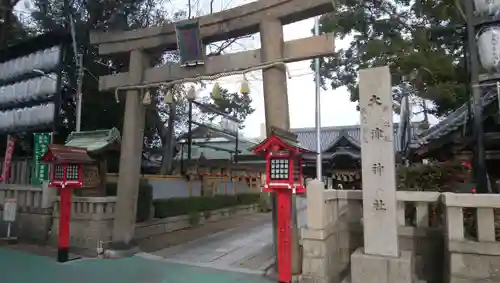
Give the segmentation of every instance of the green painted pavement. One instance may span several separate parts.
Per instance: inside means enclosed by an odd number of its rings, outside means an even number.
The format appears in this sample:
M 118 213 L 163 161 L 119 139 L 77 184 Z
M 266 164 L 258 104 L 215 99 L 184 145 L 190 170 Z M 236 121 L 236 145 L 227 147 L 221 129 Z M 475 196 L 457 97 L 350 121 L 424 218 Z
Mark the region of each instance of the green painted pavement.
M 47 257 L 43 257 L 8 249 L 0 249 L 0 282 L 5 283 L 112 283 L 116 282 L 123 283 L 196 283 L 200 282 L 207 283 L 268 283 L 275 282 L 260 276 L 192 266 L 147 259 L 140 257 L 134 257 L 116 260 L 86 259 L 60 264 Z

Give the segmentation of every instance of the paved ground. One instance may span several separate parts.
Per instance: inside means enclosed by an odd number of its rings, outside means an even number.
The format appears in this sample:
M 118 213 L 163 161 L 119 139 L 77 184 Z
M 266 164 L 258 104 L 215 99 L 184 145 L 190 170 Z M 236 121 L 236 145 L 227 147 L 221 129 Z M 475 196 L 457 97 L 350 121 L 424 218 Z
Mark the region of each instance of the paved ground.
M 236 218 L 228 221 L 222 221 L 168 234 L 161 238 L 154 238 L 142 241 L 140 245 L 153 251 L 158 246 L 174 246 L 157 252 L 172 258 L 168 259 L 148 253 L 142 253 L 134 257 L 117 260 L 84 259 L 61 264 L 54 261 L 54 249 L 21 244 L 7 248 L 0 248 L 0 282 L 5 283 L 102 283 L 116 282 L 125 283 L 196 283 L 200 282 L 215 283 L 266 283 L 275 282 L 262 276 L 264 266 L 269 265 L 272 257 L 270 245 L 267 250 L 265 245 L 259 244 L 260 236 L 270 239 L 272 238 L 264 233 L 272 233 L 271 226 L 271 215 L 267 214 L 254 214 Z M 217 241 L 228 241 L 233 244 L 226 245 L 226 265 L 197 264 L 195 258 L 188 258 L 193 262 L 175 262 L 179 257 L 178 251 L 183 251 L 192 256 L 196 256 L 196 251 L 204 251 L 212 255 L 223 250 L 217 247 Z M 261 250 L 249 249 L 244 245 L 238 249 L 238 243 L 256 243 L 261 246 Z M 242 265 L 231 262 L 231 258 L 239 261 Z M 204 254 L 205 264 L 208 257 Z M 266 259 L 268 263 L 263 265 Z
M 267 214 L 257 214 L 246 216 L 242 219 L 238 219 L 239 223 L 235 224 L 234 228 L 219 232 L 207 237 L 201 237 L 196 240 L 157 251 L 151 253 L 157 258 L 164 259 L 169 262 L 177 263 L 194 266 L 215 268 L 221 270 L 225 270 L 264 275 L 274 262 L 272 240 L 272 225 L 270 212 Z M 306 223 L 306 215 L 305 210 L 306 202 L 305 198 L 297 198 L 298 218 L 298 223 L 299 227 L 304 227 Z M 191 229 L 185 231 L 188 238 L 191 233 Z M 150 254 L 146 258 L 153 258 Z M 167 237 L 172 236 L 168 233 Z
M 186 229 L 176 231 L 140 240 L 139 245 L 142 251 L 152 253 L 163 249 L 182 244 L 202 238 L 224 231 L 235 228 L 247 226 L 251 227 L 265 223 L 270 221 L 271 213 L 257 213 L 255 214 L 236 216 L 230 219 L 225 219 L 220 221 L 212 222 Z
M 141 241 L 141 248 L 147 252 L 130 258 L 115 260 L 85 259 L 60 264 L 51 259 L 44 249 L 37 252 L 31 248 L 24 249 L 20 244 L 17 250 L 0 248 L 0 283 L 107 283 L 111 282 L 130 283 L 256 283 L 268 283 L 276 281 L 261 276 L 272 263 L 272 230 L 270 214 L 254 214 L 231 220 L 227 222 L 218 222 Z M 305 213 L 301 210 L 299 217 L 299 226 L 303 226 L 305 222 Z M 158 250 L 160 247 L 170 247 L 165 249 Z
M 60 264 L 47 257 L 39 256 L 4 248 L 0 250 L 0 274 L 2 283 L 107 283 L 111 282 L 130 283 L 193 283 L 197 282 L 216 283 L 268 283 L 273 282 L 261 276 L 192 266 L 166 262 L 157 260 L 149 260 L 138 256 L 117 260 L 105 260 L 91 259 L 81 260 Z
M 153 254 L 166 260 L 172 262 L 195 266 L 209 267 L 223 270 L 227 270 L 257 274 L 265 274 L 265 271 L 273 264 L 272 229 L 271 217 L 268 214 L 265 219 L 261 219 L 261 221 L 253 221 L 251 219 L 247 222 L 243 219 L 242 225 L 238 227 L 220 232 L 207 237 L 203 238 L 180 245 L 155 252 Z

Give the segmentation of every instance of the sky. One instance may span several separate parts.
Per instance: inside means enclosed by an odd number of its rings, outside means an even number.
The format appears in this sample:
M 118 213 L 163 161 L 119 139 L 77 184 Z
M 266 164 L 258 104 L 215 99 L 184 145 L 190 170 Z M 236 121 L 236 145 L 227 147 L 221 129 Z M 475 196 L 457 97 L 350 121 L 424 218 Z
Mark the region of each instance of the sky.
M 315 127 L 315 112 L 316 114 L 314 71 L 310 68 L 311 60 L 287 64 L 291 77 L 287 81 L 290 122 L 292 128 Z M 360 120 L 359 113 L 356 109 L 357 102 L 351 102 L 349 94 L 345 87 L 334 90 L 329 88 L 325 90 L 321 89 L 320 96 L 321 104 L 321 127 L 351 125 L 359 124 Z M 250 73 L 247 77 L 250 83 L 252 103 L 255 112 L 246 118 L 243 134 L 248 137 L 260 137 L 261 124 L 265 122 L 262 76 L 261 71 Z M 312 36 L 311 30 L 314 26 L 314 19 L 312 18 L 284 26 L 284 40 L 288 41 Z M 251 38 L 242 40 L 229 48 L 228 53 L 260 48 L 260 39 L 258 33 Z M 235 92 L 239 91 L 241 76 L 235 76 L 217 80 L 221 86 Z M 217 10 L 222 10 L 252 2 L 251 0 L 218 0 L 216 6 Z M 350 40 L 336 40 L 336 49 L 347 48 Z M 173 0 L 173 7 L 182 7 L 186 0 Z M 211 88 L 210 82 L 206 90 L 202 91 L 202 95 L 208 95 Z M 423 117 L 417 116 L 413 117 L 413 121 L 421 121 Z M 198 8 L 203 11 L 209 8 L 203 4 Z M 432 125 L 437 122 L 436 118 L 432 117 L 430 121 Z M 399 116 L 394 114 L 394 122 L 399 121 Z
M 290 122 L 292 128 L 315 127 L 315 92 L 314 73 L 310 66 L 311 60 L 286 64 L 292 78 L 287 78 Z M 321 127 L 359 124 L 359 113 L 356 109 L 357 102 L 350 102 L 349 94 L 344 87 L 334 90 L 330 89 L 325 90 L 321 89 L 320 97 L 321 103 Z M 265 122 L 262 80 L 262 73 L 260 71 L 246 74 L 250 84 L 252 103 L 255 112 L 247 117 L 243 131 L 244 137 L 260 137 L 261 124 Z M 311 31 L 315 25 L 312 18 L 284 26 L 284 40 L 288 41 L 312 36 Z M 238 41 L 225 50 L 226 54 L 260 48 L 260 35 L 256 34 L 249 38 L 245 38 Z M 255 1 L 256 0 L 214 0 L 214 12 L 228 9 Z M 219 79 L 218 83 L 232 92 L 238 92 L 240 88 L 241 75 Z M 210 0 L 192 0 L 195 6 L 192 10 L 199 15 L 208 13 Z M 171 13 L 187 7 L 187 0 L 170 0 L 165 8 Z M 348 47 L 349 39 L 336 41 L 336 49 Z M 207 82 L 207 88 L 200 90 L 200 95 L 207 96 L 212 88 L 213 82 Z M 22 0 L 17 9 L 24 10 L 24 4 Z M 412 120 L 420 121 L 423 117 L 415 116 Z M 437 123 L 437 119 L 432 117 L 431 124 Z M 398 121 L 399 117 L 394 114 L 394 121 Z
M 289 100 L 290 122 L 292 128 L 315 127 L 315 93 L 314 72 L 310 69 L 311 60 L 286 64 L 291 77 L 287 79 L 288 96 Z M 344 89 L 330 90 L 325 91 L 321 89 L 321 126 L 351 125 L 359 123 L 359 113 L 356 109 L 356 103 L 350 102 L 349 97 L 349 93 Z M 262 75 L 261 71 L 248 74 L 247 77 L 250 83 L 252 103 L 255 112 L 248 117 L 245 122 L 244 135 L 248 137 L 256 137 L 260 136 L 261 124 L 265 122 Z M 311 30 L 314 26 L 314 19 L 309 19 L 284 26 L 284 40 L 288 41 L 312 36 Z M 240 44 L 231 46 L 229 53 L 260 48 L 260 39 L 258 33 L 250 39 L 246 39 Z M 231 91 L 239 91 L 241 76 L 235 76 L 219 80 L 220 85 L 227 88 Z M 251 1 L 237 0 L 232 0 L 229 6 L 235 6 L 243 4 Z M 345 46 L 348 42 L 342 44 L 336 43 L 338 47 L 343 45 Z M 230 0 L 221 0 L 227 4 Z

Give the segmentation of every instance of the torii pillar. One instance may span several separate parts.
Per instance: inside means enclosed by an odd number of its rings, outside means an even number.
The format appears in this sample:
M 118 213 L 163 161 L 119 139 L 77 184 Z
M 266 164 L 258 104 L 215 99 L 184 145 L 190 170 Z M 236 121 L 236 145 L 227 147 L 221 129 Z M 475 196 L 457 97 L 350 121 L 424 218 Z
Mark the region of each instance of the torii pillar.
M 138 194 L 139 188 L 141 163 L 144 131 L 145 113 L 141 98 L 140 90 L 127 90 L 125 100 L 125 110 L 123 128 L 123 138 L 121 146 L 121 150 L 117 194 L 117 201 L 115 209 L 115 215 L 112 238 L 114 243 L 125 244 L 125 247 L 129 245 L 134 236 Z M 140 50 L 135 50 L 130 53 L 129 76 L 130 82 L 134 84 L 141 84 L 145 68 L 150 64 L 147 54 Z
M 269 138 L 271 126 L 286 130 L 290 130 L 289 106 L 287 88 L 287 79 L 285 66 L 277 66 L 262 70 L 265 108 L 266 133 Z M 260 25 L 261 55 L 261 60 L 266 61 L 280 61 L 283 57 L 284 43 L 283 26 L 279 19 L 272 18 L 263 20 Z M 291 229 L 292 239 L 292 274 L 296 275 L 302 273 L 302 262 L 299 244 L 299 234 L 296 214 L 292 214 L 292 225 Z M 271 197 L 272 202 L 273 228 L 273 239 L 276 244 L 276 229 L 277 217 L 276 213 L 277 209 L 275 196 L 273 193 Z M 296 211 L 295 195 L 292 200 L 292 211 Z M 275 255 L 277 254 L 276 245 L 275 246 Z

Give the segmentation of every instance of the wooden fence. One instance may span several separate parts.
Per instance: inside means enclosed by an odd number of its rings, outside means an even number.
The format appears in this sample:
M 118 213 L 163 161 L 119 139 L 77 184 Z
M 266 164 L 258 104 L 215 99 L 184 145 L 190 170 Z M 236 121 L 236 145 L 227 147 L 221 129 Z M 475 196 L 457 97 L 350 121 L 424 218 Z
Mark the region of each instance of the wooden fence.
M 27 185 L 31 184 L 31 180 L 34 169 L 33 159 L 16 159 L 12 160 L 11 168 L 10 172 L 10 176 L 6 183 L 9 184 L 23 185 Z M 0 170 L 2 169 L 3 163 L 3 159 L 0 159 Z

